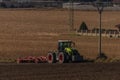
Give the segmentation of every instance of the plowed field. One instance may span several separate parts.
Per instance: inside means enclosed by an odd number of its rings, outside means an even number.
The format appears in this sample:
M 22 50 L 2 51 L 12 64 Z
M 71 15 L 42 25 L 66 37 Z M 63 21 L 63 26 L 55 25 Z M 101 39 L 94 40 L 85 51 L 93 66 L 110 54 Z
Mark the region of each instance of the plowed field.
M 12 64 L 8 63 L 9 64 L 0 64 L 0 80 L 120 80 L 120 63 L 109 63 L 105 64 L 101 63 L 78 63 L 62 64 L 18 64 L 20 65 L 16 64 Z

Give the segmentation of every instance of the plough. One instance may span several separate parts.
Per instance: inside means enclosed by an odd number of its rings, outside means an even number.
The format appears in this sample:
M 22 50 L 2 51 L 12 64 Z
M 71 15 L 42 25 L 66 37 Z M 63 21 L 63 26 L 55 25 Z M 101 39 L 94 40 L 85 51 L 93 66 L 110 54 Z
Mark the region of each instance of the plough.
M 26 57 L 22 57 L 17 59 L 17 63 L 46 63 L 47 61 L 47 57 L 43 56 L 36 57 L 30 56 Z

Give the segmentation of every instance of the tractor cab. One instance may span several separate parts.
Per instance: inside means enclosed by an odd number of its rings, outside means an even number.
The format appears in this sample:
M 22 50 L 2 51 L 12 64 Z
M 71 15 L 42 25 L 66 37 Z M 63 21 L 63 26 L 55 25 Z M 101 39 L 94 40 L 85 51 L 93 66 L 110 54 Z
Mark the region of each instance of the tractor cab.
M 65 50 L 65 48 L 72 48 L 73 42 L 70 40 L 59 40 L 58 43 L 58 51 L 61 52 Z

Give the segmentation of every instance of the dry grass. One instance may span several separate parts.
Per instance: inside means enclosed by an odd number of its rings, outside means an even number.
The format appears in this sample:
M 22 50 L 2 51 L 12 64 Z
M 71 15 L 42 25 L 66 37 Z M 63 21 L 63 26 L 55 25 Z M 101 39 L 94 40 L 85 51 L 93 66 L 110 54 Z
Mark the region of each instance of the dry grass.
M 15 59 L 18 57 L 32 55 L 36 56 L 41 55 L 46 55 L 49 50 L 53 50 L 56 49 L 57 45 L 57 40 L 62 39 L 70 39 L 76 42 L 76 47 L 82 55 L 83 55 L 88 58 L 94 58 L 97 56 L 98 50 L 97 52 L 98 46 L 98 38 L 96 37 L 89 37 L 77 36 L 72 32 L 73 35 L 65 34 L 67 33 L 71 33 L 69 32 L 68 19 L 69 19 L 68 12 L 67 10 L 24 10 L 0 10 L 0 59 L 4 60 L 8 59 Z M 98 18 L 99 16 L 97 12 L 93 11 L 76 11 L 75 14 L 75 28 L 78 29 L 82 21 L 85 21 L 89 27 L 89 28 L 98 27 L 99 20 Z M 113 58 L 117 56 L 120 56 L 120 47 L 119 42 L 120 44 L 120 39 L 117 39 L 103 38 L 102 43 L 103 41 L 103 49 L 104 53 L 111 58 Z M 106 28 L 114 28 L 114 26 L 120 22 L 120 18 L 119 16 L 120 12 L 116 12 L 112 11 L 113 12 L 104 12 L 103 17 L 104 15 L 103 22 L 103 27 Z

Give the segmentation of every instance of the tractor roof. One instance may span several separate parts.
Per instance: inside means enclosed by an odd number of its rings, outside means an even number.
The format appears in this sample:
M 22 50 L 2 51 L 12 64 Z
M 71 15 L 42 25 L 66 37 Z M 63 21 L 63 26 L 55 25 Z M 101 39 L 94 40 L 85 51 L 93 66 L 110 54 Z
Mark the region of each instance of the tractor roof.
M 58 42 L 73 42 L 70 40 L 58 40 Z

